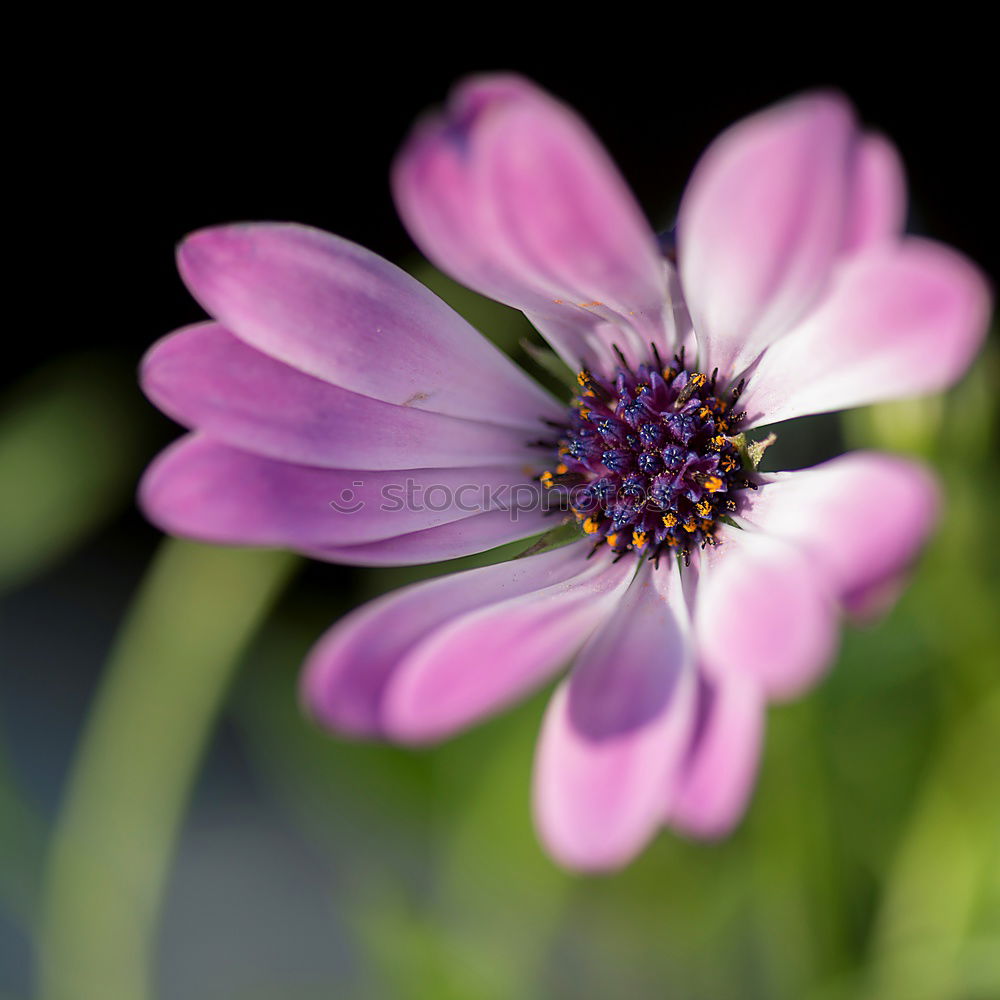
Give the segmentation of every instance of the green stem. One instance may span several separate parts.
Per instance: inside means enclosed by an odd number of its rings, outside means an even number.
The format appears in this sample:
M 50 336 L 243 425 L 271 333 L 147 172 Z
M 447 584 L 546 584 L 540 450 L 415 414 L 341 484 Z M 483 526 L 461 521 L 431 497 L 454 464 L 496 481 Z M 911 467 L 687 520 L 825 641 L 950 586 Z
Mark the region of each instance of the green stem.
M 122 628 L 86 725 L 51 848 L 46 877 L 39 939 L 41 995 L 48 1000 L 141 1000 L 151 995 L 150 966 L 160 901 L 182 812 L 213 724 L 241 654 L 294 568 L 295 557 L 282 552 L 220 549 L 170 539 L 163 544 Z

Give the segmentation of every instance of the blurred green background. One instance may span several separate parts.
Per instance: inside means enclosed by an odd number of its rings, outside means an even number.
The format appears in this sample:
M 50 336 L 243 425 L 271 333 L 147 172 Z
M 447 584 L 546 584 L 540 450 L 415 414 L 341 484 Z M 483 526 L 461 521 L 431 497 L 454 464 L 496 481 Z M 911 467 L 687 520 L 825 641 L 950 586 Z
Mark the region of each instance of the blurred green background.
M 241 180 L 211 161 L 192 179 L 175 151 L 210 134 L 177 115 L 176 102 L 155 104 L 107 183 L 131 169 L 154 231 L 108 302 L 124 297 L 118 340 L 93 327 L 36 345 L 0 403 L 0 1000 L 318 1000 L 332 997 L 455 1000 L 634 997 L 688 1000 L 996 1000 L 1000 995 L 1000 553 L 997 536 L 999 363 L 995 338 L 970 375 L 949 395 L 782 426 L 769 467 L 806 465 L 850 447 L 878 447 L 920 456 L 939 471 L 947 499 L 945 518 L 897 608 L 879 625 L 846 630 L 835 670 L 808 698 L 772 709 L 759 785 L 746 821 L 728 841 L 703 845 L 665 833 L 624 873 L 593 879 L 564 874 L 538 848 L 529 817 L 530 762 L 546 693 L 446 745 L 421 752 L 339 741 L 317 730 L 299 711 L 295 683 L 304 652 L 333 619 L 362 601 L 422 576 L 503 557 L 502 552 L 421 569 L 363 571 L 302 562 L 284 553 L 220 549 L 159 538 L 131 507 L 135 483 L 146 462 L 176 431 L 138 396 L 133 372 L 138 353 L 158 335 L 199 315 L 170 271 L 169 242 L 189 228 L 234 217 L 294 218 L 326 226 L 396 258 L 406 251 L 384 189 L 384 171 L 408 121 L 468 67 L 451 61 L 423 74 L 418 95 L 383 100 L 352 165 L 306 131 L 291 165 L 252 160 Z M 612 148 L 654 218 L 667 219 L 697 151 L 729 119 L 817 79 L 816 70 L 717 89 L 652 134 L 626 102 L 635 81 L 596 84 L 543 66 L 521 67 L 580 106 Z M 837 64 L 846 88 L 899 142 L 914 171 L 919 227 L 977 254 L 976 231 L 934 183 L 945 159 L 922 161 L 924 128 L 947 147 L 949 117 L 917 79 L 869 85 Z M 528 368 L 523 319 L 462 290 L 415 259 L 407 265 Z M 287 108 L 261 101 L 251 109 L 259 135 L 285 136 Z M 213 148 L 242 149 L 244 119 L 211 121 Z M 893 118 L 904 89 L 919 110 Z M 968 207 L 979 195 L 952 184 L 953 197 Z M 376 169 L 379 195 L 360 187 Z

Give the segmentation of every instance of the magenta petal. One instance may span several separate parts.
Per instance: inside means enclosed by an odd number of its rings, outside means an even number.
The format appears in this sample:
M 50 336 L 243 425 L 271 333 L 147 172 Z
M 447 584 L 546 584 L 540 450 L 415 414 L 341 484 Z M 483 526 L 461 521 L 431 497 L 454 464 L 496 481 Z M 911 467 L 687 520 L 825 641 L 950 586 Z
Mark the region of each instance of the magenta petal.
M 837 641 L 836 608 L 825 577 L 798 547 L 759 532 L 726 528 L 720 535 L 723 543 L 704 567 L 698 585 L 695 622 L 699 650 L 709 675 L 723 677 L 740 670 L 756 680 L 768 697 L 785 698 L 797 695 L 810 686 L 833 659 Z
M 750 378 L 740 405 L 748 411 L 751 425 L 852 407 L 873 402 L 940 390 L 952 384 L 964 371 L 984 339 L 990 312 L 990 295 L 982 274 L 964 256 L 940 244 L 910 237 L 903 241 L 878 243 L 844 261 L 825 300 L 798 328 L 768 349 Z
M 390 404 L 338 388 L 277 361 L 247 345 L 216 324 L 207 322 L 181 330 L 154 344 L 143 361 L 141 376 L 144 391 L 159 408 L 186 426 L 197 428 L 230 445 L 280 460 L 331 468 L 390 469 L 500 465 L 537 461 L 537 451 L 524 446 L 529 433 L 491 423 L 480 423 Z
M 665 274 L 653 233 L 613 163 L 586 125 L 568 108 L 520 77 L 475 77 L 456 89 L 444 114 L 427 118 L 417 127 L 394 165 L 393 182 L 398 209 L 416 242 L 435 263 L 472 288 L 558 325 L 581 331 L 579 340 L 557 338 L 554 345 L 571 365 L 595 358 L 582 332 L 600 323 L 613 323 L 619 340 L 635 334 L 645 343 L 660 332 L 665 296 Z
M 698 164 L 682 200 L 678 220 L 678 258 L 682 284 L 699 339 L 699 365 L 707 372 L 718 366 L 721 374 L 734 378 L 767 345 L 792 327 L 823 291 L 841 245 L 854 121 L 850 107 L 838 95 L 810 94 L 760 112 L 729 128 L 710 146 Z
M 312 549 L 320 546 L 347 545 L 378 541 L 453 522 L 510 503 L 514 488 L 525 494 L 533 487 L 520 470 L 495 468 L 389 471 L 327 470 L 275 461 L 235 449 L 199 435 L 183 438 L 160 456 L 146 472 L 139 495 L 148 518 L 169 533 L 215 542 Z
M 878 134 L 867 134 L 860 140 L 855 151 L 843 244 L 844 252 L 854 252 L 865 246 L 902 234 L 906 213 L 906 182 L 902 162 L 896 149 L 888 139 Z
M 926 469 L 911 460 L 873 452 L 853 452 L 809 469 L 767 476 L 741 519 L 764 531 L 798 545 L 808 552 L 818 572 L 822 572 L 847 609 L 857 613 L 874 612 L 876 599 L 894 597 L 899 579 L 910 566 L 933 527 L 939 505 L 936 484 Z M 890 601 L 881 600 L 882 611 Z
M 441 739 L 516 700 L 566 664 L 586 638 L 613 613 L 636 568 L 624 562 L 614 563 L 608 552 L 589 562 L 587 546 L 576 546 L 579 574 L 529 593 L 511 597 L 452 620 L 417 645 L 396 672 L 385 695 L 383 722 L 389 736 L 411 743 Z
M 744 814 L 757 773 L 764 729 L 765 704 L 757 685 L 751 678 L 732 671 L 724 677 L 711 680 L 700 677 L 695 728 L 688 754 L 678 775 L 667 813 L 667 824 L 689 835 L 701 838 L 717 838 L 729 833 Z
M 644 845 L 660 824 L 664 798 L 685 747 L 693 719 L 694 675 L 676 566 L 661 568 L 656 581 L 648 563 L 640 570 L 613 617 L 586 643 L 569 678 L 557 689 L 546 715 L 536 757 L 534 791 L 535 814 L 541 838 L 555 858 L 570 868 L 586 870 L 614 869 L 628 862 Z M 657 588 L 665 583 L 666 594 Z
M 405 272 L 364 248 L 324 232 L 299 225 L 257 223 L 206 229 L 187 238 L 178 250 L 178 264 L 188 288 L 210 314 L 242 340 L 286 364 L 352 392 L 378 400 L 460 418 L 483 419 L 516 427 L 532 427 L 540 416 L 556 415 L 559 406 L 514 364 L 436 296 Z
M 586 547 L 570 546 L 535 556 L 424 581 L 386 595 L 349 614 L 326 633 L 310 653 L 301 682 L 306 705 L 321 723 L 346 733 L 363 736 L 384 735 L 382 711 L 384 693 L 392 676 L 421 643 L 447 624 L 477 610 L 568 581 L 585 569 Z
M 553 518 L 539 508 L 517 510 L 516 515 L 510 511 L 499 510 L 475 515 L 459 520 L 381 541 L 351 545 L 322 547 L 311 550 L 309 554 L 319 559 L 361 566 L 392 566 L 415 565 L 446 560 L 485 551 L 494 547 L 540 534 L 555 527 Z

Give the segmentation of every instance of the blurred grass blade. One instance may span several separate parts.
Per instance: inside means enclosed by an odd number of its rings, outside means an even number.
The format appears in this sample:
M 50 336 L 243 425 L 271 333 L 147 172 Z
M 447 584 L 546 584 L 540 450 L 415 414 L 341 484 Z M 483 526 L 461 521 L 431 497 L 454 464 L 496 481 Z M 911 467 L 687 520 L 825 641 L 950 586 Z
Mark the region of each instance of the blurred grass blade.
M 0 906 L 25 930 L 34 923 L 37 897 L 37 889 L 42 863 L 45 828 L 41 819 L 23 798 L 18 787 L 2 746 L 0 746 L 0 870 Z
M 995 793 L 996 776 L 1000 771 L 1000 694 L 995 694 L 951 728 L 951 739 L 941 754 L 898 853 L 890 875 L 876 927 L 870 993 L 871 1000 L 940 1000 L 968 995 L 962 985 L 968 934 L 1000 841 L 1000 798 Z
M 116 513 L 130 498 L 144 457 L 143 437 L 151 423 L 143 420 L 144 405 L 135 386 L 134 375 L 114 361 L 94 354 L 60 361 L 27 378 L 13 390 L 0 415 L 0 469 L 4 470 L 0 498 L 0 591 L 17 584 L 46 567 Z
M 280 552 L 213 548 L 170 539 L 163 544 L 125 622 L 95 700 L 71 775 L 62 813 L 55 833 L 46 878 L 40 939 L 42 995 L 49 1000 L 140 1000 L 149 996 L 150 959 L 160 897 L 184 805 L 221 701 L 243 650 L 290 575 L 296 557 Z

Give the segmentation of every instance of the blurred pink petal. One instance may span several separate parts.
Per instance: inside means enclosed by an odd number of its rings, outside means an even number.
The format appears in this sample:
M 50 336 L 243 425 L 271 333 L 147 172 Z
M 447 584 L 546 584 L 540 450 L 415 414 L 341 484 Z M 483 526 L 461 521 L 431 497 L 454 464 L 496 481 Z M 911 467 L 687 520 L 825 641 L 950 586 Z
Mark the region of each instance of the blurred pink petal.
M 881 243 L 843 262 L 827 297 L 798 328 L 768 349 L 749 381 L 741 404 L 749 413 L 751 425 L 940 390 L 956 381 L 968 366 L 985 337 L 991 305 L 989 291 L 980 272 L 966 258 L 941 244 L 911 237 L 898 243 Z
M 139 493 L 146 515 L 165 530 L 183 536 L 232 544 L 264 545 L 309 550 L 324 546 L 351 545 L 382 541 L 478 515 L 495 503 L 510 502 L 511 488 L 529 484 L 519 468 L 457 469 L 432 469 L 393 471 L 330 470 L 270 460 L 195 434 L 182 439 L 150 465 Z
M 699 578 L 695 621 L 699 651 L 706 669 L 712 677 L 741 672 L 754 679 L 769 698 L 788 698 L 801 693 L 830 665 L 837 646 L 837 611 L 826 582 L 810 560 L 799 548 L 762 532 L 726 529 L 724 540 Z
M 531 557 L 445 576 L 406 587 L 377 599 L 346 616 L 326 633 L 309 656 L 303 675 L 302 691 L 306 706 L 319 721 L 342 732 L 363 736 L 384 735 L 383 702 L 387 686 L 413 652 L 443 628 L 466 615 L 562 584 L 571 588 L 575 577 L 594 573 L 580 546 L 569 546 Z
M 855 152 L 843 242 L 843 252 L 854 252 L 865 246 L 902 235 L 906 215 L 906 183 L 903 165 L 893 144 L 886 138 L 878 134 L 868 134 L 861 139 Z
M 373 399 L 451 416 L 482 420 L 488 413 L 493 422 L 520 428 L 532 428 L 541 416 L 558 416 L 560 408 L 544 391 L 440 299 L 405 272 L 370 251 L 339 237 L 300 225 L 255 223 L 206 229 L 189 236 L 178 249 L 178 266 L 188 287 L 208 313 L 239 338 L 268 355 L 306 373 Z
M 206 323 L 183 329 L 162 339 L 150 349 L 143 361 L 141 379 L 144 391 L 162 410 L 186 426 L 196 428 L 231 445 L 275 459 L 329 468 L 394 469 L 524 464 L 537 461 L 538 452 L 526 446 L 526 434 L 492 422 L 464 420 L 405 406 L 396 406 L 337 387 L 277 361 L 247 345 L 215 323 Z
M 938 490 L 927 469 L 908 459 L 874 452 L 853 452 L 806 470 L 766 475 L 742 520 L 769 534 L 796 544 L 808 553 L 816 575 L 825 577 L 835 594 L 852 610 L 862 610 L 865 595 L 881 591 L 885 584 L 896 580 L 910 567 L 934 526 L 939 504 Z
M 766 706 L 760 690 L 752 678 L 735 671 L 725 676 L 709 680 L 702 675 L 699 680 L 696 720 L 690 747 L 677 779 L 667 812 L 667 823 L 685 834 L 701 838 L 715 838 L 727 835 L 743 816 L 755 781 L 763 739 Z
M 614 612 L 636 569 L 623 561 L 615 564 L 607 552 L 588 563 L 586 548 L 572 546 L 579 570 L 576 576 L 519 596 L 511 597 L 452 620 L 415 646 L 394 676 L 386 694 L 383 718 L 387 734 L 408 743 L 441 739 L 516 700 L 564 666 L 595 628 Z
M 392 173 L 399 212 L 417 243 L 432 261 L 474 289 L 538 317 L 544 332 L 570 365 L 609 360 L 612 338 L 627 347 L 647 349 L 649 340 L 660 336 L 665 296 L 665 276 L 654 235 L 617 169 L 586 125 L 567 107 L 519 77 L 477 77 L 457 87 L 445 112 L 421 121 L 401 153 Z M 609 323 L 598 338 L 604 348 L 599 355 L 587 334 L 597 325 Z
M 714 141 L 696 167 L 682 200 L 678 222 L 678 256 L 681 279 L 699 340 L 699 363 L 706 372 L 718 366 L 723 375 L 734 378 L 768 345 L 797 323 L 823 292 L 842 242 L 848 194 L 848 168 L 855 131 L 852 110 L 840 96 L 820 93 L 796 98 L 742 120 Z
M 542 841 L 555 858 L 568 867 L 583 870 L 617 869 L 641 850 L 660 824 L 664 797 L 681 758 L 692 725 L 695 675 L 676 565 L 655 578 L 650 565 L 641 568 L 615 614 L 588 642 L 580 653 L 569 679 L 559 686 L 546 714 L 536 758 L 534 796 L 536 819 Z
M 437 562 L 483 552 L 501 545 L 530 538 L 552 529 L 555 525 L 544 509 L 536 507 L 522 510 L 514 518 L 510 511 L 495 510 L 380 541 L 338 546 L 323 546 L 310 550 L 308 554 L 323 560 L 361 566 L 402 566 Z

